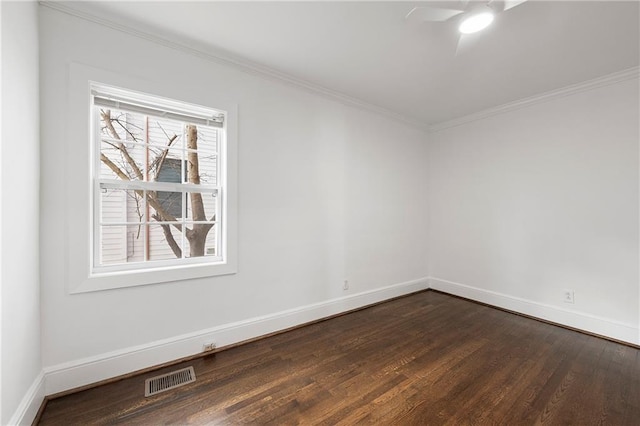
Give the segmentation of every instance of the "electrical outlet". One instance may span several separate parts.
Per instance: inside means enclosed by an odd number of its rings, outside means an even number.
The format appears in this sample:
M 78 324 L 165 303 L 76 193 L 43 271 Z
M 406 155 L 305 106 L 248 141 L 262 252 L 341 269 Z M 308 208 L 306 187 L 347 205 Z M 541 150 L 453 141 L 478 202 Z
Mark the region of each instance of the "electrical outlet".
M 205 352 L 213 351 L 216 347 L 216 346 L 215 342 L 205 342 L 204 344 L 203 342 L 203 347 L 202 351 Z
M 343 286 L 343 290 L 347 290 L 349 289 L 349 285 L 348 280 L 344 280 Z
M 563 292 L 563 301 L 566 303 L 573 304 L 575 303 L 574 296 L 574 291 L 570 289 L 565 289 Z

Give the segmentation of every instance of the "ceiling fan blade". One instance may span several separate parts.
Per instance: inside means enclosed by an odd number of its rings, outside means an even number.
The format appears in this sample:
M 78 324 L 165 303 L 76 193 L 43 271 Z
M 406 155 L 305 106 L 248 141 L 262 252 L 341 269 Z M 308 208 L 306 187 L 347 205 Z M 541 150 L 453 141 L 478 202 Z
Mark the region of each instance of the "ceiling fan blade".
M 505 3 L 503 11 L 504 10 L 505 11 L 513 8 L 527 1 L 528 0 L 506 0 Z
M 464 12 L 461 10 L 440 8 L 425 6 L 419 6 L 412 9 L 405 17 L 406 20 L 413 20 L 427 22 L 443 22 Z

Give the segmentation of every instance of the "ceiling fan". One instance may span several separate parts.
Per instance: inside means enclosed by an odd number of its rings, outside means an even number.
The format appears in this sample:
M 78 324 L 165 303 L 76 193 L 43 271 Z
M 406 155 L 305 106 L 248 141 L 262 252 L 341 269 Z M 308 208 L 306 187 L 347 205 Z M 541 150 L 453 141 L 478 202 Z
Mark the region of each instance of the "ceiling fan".
M 527 1 L 528 0 L 511 0 L 501 1 L 491 0 L 478 2 L 466 0 L 461 0 L 460 3 L 461 8 L 447 8 L 427 6 L 418 6 L 413 8 L 405 17 L 406 21 L 423 22 L 437 22 L 458 21 L 458 30 L 460 34 L 456 50 L 456 56 L 462 53 L 475 40 L 478 33 L 492 23 L 496 15 L 513 8 Z

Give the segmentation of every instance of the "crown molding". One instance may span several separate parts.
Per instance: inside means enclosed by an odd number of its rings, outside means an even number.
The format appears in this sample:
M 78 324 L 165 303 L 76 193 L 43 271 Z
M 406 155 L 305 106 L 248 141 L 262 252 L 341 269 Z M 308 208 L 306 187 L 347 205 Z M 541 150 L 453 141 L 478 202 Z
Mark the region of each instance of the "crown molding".
M 429 132 L 436 132 L 455 127 L 490 117 L 559 98 L 617 83 L 639 78 L 640 76 L 640 67 L 636 66 L 628 69 L 616 72 L 600 77 L 539 94 L 478 112 L 458 118 L 435 124 L 429 126 Z
M 416 128 L 423 131 L 429 131 L 428 124 L 388 109 L 299 78 L 295 77 L 241 57 L 209 47 L 205 48 L 197 48 L 189 46 L 179 41 L 167 38 L 151 32 L 134 28 L 128 25 L 115 22 L 93 14 L 78 10 L 62 2 L 50 0 L 40 0 L 39 5 L 72 16 L 118 31 L 176 50 L 222 65 L 230 67 L 242 72 L 291 86 L 341 103 L 345 105 L 354 107 L 371 112 Z

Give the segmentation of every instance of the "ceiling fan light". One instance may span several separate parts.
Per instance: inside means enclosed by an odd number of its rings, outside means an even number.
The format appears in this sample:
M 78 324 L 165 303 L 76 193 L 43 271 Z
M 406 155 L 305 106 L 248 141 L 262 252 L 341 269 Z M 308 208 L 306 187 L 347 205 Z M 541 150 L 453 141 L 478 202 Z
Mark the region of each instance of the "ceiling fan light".
M 487 11 L 481 13 L 475 14 L 465 17 L 462 21 L 459 26 L 459 31 L 464 34 L 469 34 L 477 32 L 483 30 L 493 22 L 494 17 L 493 12 Z

